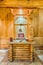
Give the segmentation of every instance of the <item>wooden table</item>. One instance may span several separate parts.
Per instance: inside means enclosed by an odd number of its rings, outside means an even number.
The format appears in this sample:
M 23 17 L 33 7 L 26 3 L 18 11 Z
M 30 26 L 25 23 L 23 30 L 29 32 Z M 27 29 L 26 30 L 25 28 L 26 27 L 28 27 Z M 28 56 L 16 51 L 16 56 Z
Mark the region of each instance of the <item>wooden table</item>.
M 8 53 L 9 51 L 8 55 L 9 61 L 18 60 L 27 60 L 32 61 L 33 59 L 33 46 L 32 48 L 33 43 L 32 42 L 26 43 L 20 42 L 18 43 L 10 42 L 9 45 L 8 51 L 9 49 Z

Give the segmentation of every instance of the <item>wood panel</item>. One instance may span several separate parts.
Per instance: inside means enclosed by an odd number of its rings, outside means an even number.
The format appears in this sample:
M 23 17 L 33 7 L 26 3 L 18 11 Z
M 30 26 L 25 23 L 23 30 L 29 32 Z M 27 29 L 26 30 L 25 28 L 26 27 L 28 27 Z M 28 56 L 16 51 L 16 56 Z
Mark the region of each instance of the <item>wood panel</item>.
M 18 60 L 27 60 L 32 61 L 33 59 L 32 54 L 33 52 L 31 44 L 13 44 L 9 45 L 9 56 L 8 54 L 9 61 Z
M 43 37 L 43 8 L 40 8 L 39 11 L 39 34 L 37 34 L 41 37 Z
M 4 0 L 4 2 L 0 2 L 0 6 L 1 5 L 0 7 L 30 7 L 30 6 L 33 7 L 42 7 L 43 5 L 43 1 L 41 0 L 28 0 L 30 1 L 26 0 L 18 0 L 20 1 L 16 0 Z M 24 3 L 24 1 L 25 1 L 25 2 Z M 22 5 L 22 3 L 23 3 L 23 4 Z

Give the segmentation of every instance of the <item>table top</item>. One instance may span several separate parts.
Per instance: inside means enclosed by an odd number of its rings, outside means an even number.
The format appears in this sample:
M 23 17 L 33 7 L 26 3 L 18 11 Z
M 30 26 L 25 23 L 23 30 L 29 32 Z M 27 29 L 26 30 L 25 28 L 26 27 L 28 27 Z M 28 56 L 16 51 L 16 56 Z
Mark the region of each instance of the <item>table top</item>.
M 8 41 L 9 44 L 35 44 L 35 42 L 34 41 L 30 42 L 28 42 L 25 40 L 13 40 L 12 42 Z

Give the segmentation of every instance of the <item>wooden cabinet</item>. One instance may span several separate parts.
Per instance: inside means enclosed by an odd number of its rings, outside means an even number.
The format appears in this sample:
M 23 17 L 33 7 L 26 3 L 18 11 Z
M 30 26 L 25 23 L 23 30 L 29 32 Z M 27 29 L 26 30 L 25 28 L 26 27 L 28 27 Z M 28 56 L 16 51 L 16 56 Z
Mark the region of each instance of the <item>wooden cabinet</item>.
M 9 55 L 8 56 L 10 61 L 17 60 L 27 60 L 32 61 L 33 59 L 33 58 L 32 54 L 33 56 L 32 52 L 33 52 L 32 48 L 32 44 L 23 44 L 19 43 L 21 44 L 9 44 L 9 54 L 8 52 Z
M 12 53 L 13 48 L 11 44 L 8 46 L 8 60 L 11 61 L 13 60 L 13 51 Z

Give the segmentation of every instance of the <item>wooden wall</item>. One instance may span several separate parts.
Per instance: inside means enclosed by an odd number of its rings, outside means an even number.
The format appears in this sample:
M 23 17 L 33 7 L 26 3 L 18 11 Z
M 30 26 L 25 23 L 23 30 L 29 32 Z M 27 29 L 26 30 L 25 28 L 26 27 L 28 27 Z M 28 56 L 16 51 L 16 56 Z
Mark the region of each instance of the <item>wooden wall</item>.
M 39 32 L 38 36 L 43 37 L 43 8 L 40 8 L 39 11 L 39 29 L 38 34 Z
M 11 12 L 9 8 L 0 8 L 0 34 L 1 36 L 0 37 L 9 37 L 7 36 L 12 35 L 13 37 L 13 23 L 12 25 L 13 21 L 13 14 L 12 16 Z M 10 28 L 11 28 L 11 29 L 10 30 Z M 3 32 L 2 33 L 2 31 L 3 31 Z
M 43 8 L 38 8 L 40 9 L 36 9 L 35 13 L 33 13 L 33 21 L 32 19 L 33 23 L 33 31 L 34 37 L 35 37 L 39 36 L 37 37 L 43 37 Z
M 39 9 L 38 8 L 34 10 L 32 14 L 32 19 L 33 31 L 33 36 L 36 37 L 38 36 L 38 32 L 39 26 Z
M 13 35 L 13 14 L 12 16 L 11 12 L 9 8 L 0 8 L 0 47 L 3 48 L 3 47 L 7 48 L 9 46 L 5 44 L 8 44 L 7 41 L 9 37 L 13 37 L 14 33 Z
M 13 21 L 14 23 L 14 17 L 11 12 L 10 8 L 0 8 L 0 42 L 1 44 L 5 44 L 8 42 L 5 40 L 11 37 L 15 38 L 14 37 L 14 26 Z M 36 11 L 35 9 L 31 15 L 32 19 L 33 31 L 33 36 L 35 37 L 39 36 L 37 37 L 43 37 L 43 9 L 36 9 Z M 0 46 L 4 47 L 2 45 Z M 6 44 L 5 46 L 6 49 Z M 3 42 L 4 40 L 4 43 Z
M 0 8 L 0 38 L 4 38 L 9 39 L 7 38 L 13 37 L 13 39 L 15 34 L 14 33 L 14 17 L 12 13 L 11 14 L 11 9 L 9 8 Z M 30 17 L 31 19 L 31 16 L 27 17 L 29 18 Z M 3 29 L 3 33 L 2 31 Z M 29 19 L 28 20 L 29 22 Z M 31 26 L 31 23 L 30 24 Z M 29 33 L 28 32 L 28 34 L 29 34 Z

